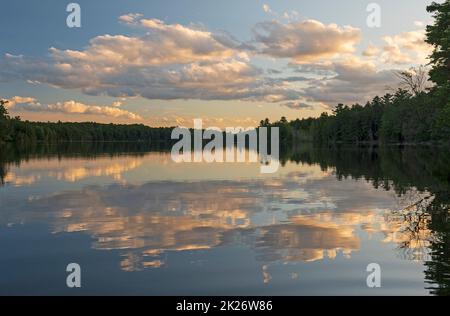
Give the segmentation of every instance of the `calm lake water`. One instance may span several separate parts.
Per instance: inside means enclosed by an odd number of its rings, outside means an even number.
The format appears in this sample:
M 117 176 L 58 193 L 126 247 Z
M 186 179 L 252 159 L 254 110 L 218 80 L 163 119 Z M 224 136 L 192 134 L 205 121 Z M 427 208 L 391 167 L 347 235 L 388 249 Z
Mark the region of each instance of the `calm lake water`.
M 10 147 L 0 149 L 0 294 L 125 295 L 422 295 L 449 294 L 450 276 L 449 210 L 450 200 L 450 153 L 447 149 L 407 148 L 362 149 L 344 148 L 331 150 L 308 148 L 298 148 L 283 154 L 283 165 L 276 174 L 260 175 L 258 164 L 209 164 L 203 163 L 175 164 L 167 152 L 152 151 L 143 144 L 81 144 L 44 148 L 29 148 L 25 151 Z M 66 285 L 66 266 L 73 262 L 80 264 L 82 271 L 82 288 L 69 290 Z M 368 288 L 366 268 L 372 262 L 381 266 L 381 288 Z

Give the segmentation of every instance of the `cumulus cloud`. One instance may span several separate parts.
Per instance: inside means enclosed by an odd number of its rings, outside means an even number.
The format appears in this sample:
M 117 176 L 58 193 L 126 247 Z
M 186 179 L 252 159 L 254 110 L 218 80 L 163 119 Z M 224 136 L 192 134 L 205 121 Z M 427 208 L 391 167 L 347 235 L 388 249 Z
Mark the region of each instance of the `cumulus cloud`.
M 363 53 L 364 61 L 354 56 L 355 46 L 361 39 L 361 30 L 349 26 L 327 25 L 315 20 L 282 23 L 277 20 L 256 24 L 252 41 L 244 44 L 226 33 L 216 33 L 194 25 L 169 24 L 157 19 L 145 19 L 142 14 L 131 13 L 118 18 L 121 23 L 143 30 L 139 35 L 103 35 L 92 38 L 85 48 L 77 50 L 50 48 L 48 58 L 33 58 L 8 54 L 0 59 L 0 81 L 21 80 L 34 84 L 46 84 L 59 88 L 79 90 L 88 95 L 106 95 L 119 98 L 136 96 L 154 100 L 194 99 L 199 100 L 239 100 L 277 103 L 293 109 L 307 109 L 318 106 L 331 106 L 340 102 L 348 103 L 363 102 L 384 91 L 387 86 L 395 86 L 391 70 L 380 70 L 374 63 L 386 62 L 392 64 L 398 64 L 417 59 L 417 52 L 425 56 L 430 47 L 424 43 L 424 31 L 415 31 L 384 37 L 385 47 L 380 47 L 370 44 Z M 75 113 L 87 113 L 136 119 L 141 117 L 122 109 L 120 102 L 104 107 L 71 101 L 41 106 L 36 100 L 21 103 L 23 109 Z M 253 57 L 261 58 L 286 59 L 291 67 L 297 67 L 299 75 L 291 75 L 285 68 L 264 70 L 252 64 Z M 269 6 L 263 6 L 265 12 L 272 12 Z
M 14 96 L 13 98 L 7 99 L 8 103 L 5 104 L 6 108 L 9 109 L 13 108 L 18 104 L 32 104 L 36 103 L 36 99 L 31 97 Z
M 433 49 L 432 46 L 425 42 L 426 36 L 426 31 L 423 29 L 419 30 L 411 31 L 389 36 L 385 36 L 381 38 L 384 44 L 379 47 L 370 43 L 361 55 L 368 58 L 376 58 L 382 63 L 394 65 L 410 65 L 427 64 L 429 60 L 427 60 Z M 417 22 L 416 25 L 423 25 Z
M 345 103 L 349 104 L 358 103 L 363 103 L 371 99 L 376 95 L 384 95 L 388 89 L 398 86 L 398 82 L 394 75 L 393 70 L 389 69 L 379 70 L 377 66 L 371 62 L 361 60 L 355 57 L 352 57 L 347 59 L 317 66 L 322 69 L 326 68 L 335 75 L 319 79 L 313 79 L 309 82 L 309 86 L 303 90 L 303 95 L 306 101 L 321 103 L 331 108 L 338 103 Z
M 379 55 L 381 51 L 378 47 L 372 44 L 369 44 L 367 48 L 362 52 L 363 56 L 370 58 L 371 58 L 375 57 Z
M 117 97 L 140 96 L 151 99 L 252 100 L 287 100 L 295 96 L 295 91 L 289 90 L 287 86 L 281 82 L 272 82 L 265 79 L 262 70 L 252 65 L 249 61 L 248 54 L 241 49 L 243 45 L 224 33 L 214 34 L 208 31 L 178 24 L 168 24 L 156 19 L 145 19 L 136 14 L 119 17 L 123 23 L 138 25 L 146 30 L 145 36 L 104 35 L 93 38 L 84 50 L 62 50 L 51 47 L 49 59 L 38 59 L 8 54 L 0 61 L 0 80 L 18 79 L 30 82 L 39 82 L 66 89 L 78 89 L 89 95 L 107 95 Z
M 385 63 L 396 64 L 410 64 L 412 63 L 427 64 L 427 57 L 432 53 L 432 46 L 425 42 L 426 34 L 425 30 L 418 30 L 416 31 L 405 32 L 397 35 L 382 37 L 386 44 L 383 48 L 382 59 Z
M 277 58 L 289 58 L 298 63 L 306 63 L 319 60 L 325 58 L 332 58 L 340 55 L 354 52 L 356 44 L 360 41 L 361 35 L 360 30 L 349 26 L 340 27 L 335 24 L 326 25 L 316 20 L 307 20 L 299 22 L 295 22 L 284 24 L 277 21 L 264 22 L 257 24 L 253 30 L 254 32 L 255 41 L 261 46 L 260 53 Z
M 82 51 L 50 49 L 51 55 L 63 65 L 65 61 L 72 62 L 76 60 L 81 65 L 88 63 L 100 67 L 107 67 L 107 70 L 113 71 L 108 67 L 147 66 L 157 66 L 173 64 L 182 64 L 203 61 L 221 60 L 225 58 L 229 58 L 237 55 L 235 49 L 225 46 L 233 44 L 222 39 L 218 40 L 208 32 L 186 28 L 180 25 L 167 25 L 158 20 L 143 20 L 150 32 L 141 37 L 130 37 L 122 35 L 104 35 L 93 38 L 87 48 Z
M 18 111 L 41 112 L 53 112 L 71 114 L 89 114 L 105 116 L 117 118 L 126 118 L 132 120 L 143 120 L 140 116 L 131 112 L 112 106 L 103 106 L 86 104 L 72 100 L 50 104 L 40 104 L 35 98 L 29 97 L 15 96 L 7 100 L 9 108 Z

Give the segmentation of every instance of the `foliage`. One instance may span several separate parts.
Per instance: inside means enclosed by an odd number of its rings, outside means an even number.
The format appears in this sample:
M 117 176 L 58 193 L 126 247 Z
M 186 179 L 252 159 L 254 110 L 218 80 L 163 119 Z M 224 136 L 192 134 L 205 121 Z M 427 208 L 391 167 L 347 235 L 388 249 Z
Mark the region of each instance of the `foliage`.
M 438 3 L 434 2 L 427 7 L 427 11 L 433 14 L 435 20 L 435 24 L 427 26 L 426 33 L 427 37 L 426 42 L 434 46 L 434 50 L 430 57 L 433 68 L 430 72 L 431 80 L 441 87 L 445 87 L 448 89 L 450 82 L 450 1 L 447 0 L 443 3 Z
M 373 143 L 416 143 L 433 141 L 438 142 L 445 142 L 449 140 L 450 132 L 450 104 L 442 106 L 441 97 L 435 92 L 426 93 L 422 91 L 416 95 L 400 88 L 395 94 L 387 94 L 382 97 L 376 97 L 365 105 L 355 104 L 351 106 L 340 104 L 334 109 L 332 114 L 324 113 L 318 118 L 310 118 L 288 122 L 283 119 L 272 124 L 266 120 L 261 122 L 261 126 L 276 126 L 280 128 L 280 143 L 291 143 L 311 141 L 319 145 L 328 145 L 340 143 L 350 143 L 354 144 Z
M 9 118 L 3 100 L 0 104 L 0 142 L 14 142 L 20 144 L 25 144 L 37 142 L 45 142 L 49 143 L 64 142 L 73 142 L 130 141 L 151 142 L 157 144 L 167 144 L 171 142 L 171 134 L 172 128 L 153 128 L 140 124 L 127 125 L 123 124 L 102 124 L 93 122 L 75 123 L 68 123 L 59 122 L 55 123 L 49 122 L 35 122 L 23 121 L 18 118 Z
M 8 112 L 5 106 L 7 102 L 7 101 L 0 100 L 0 143 L 5 142 L 7 139 L 8 124 L 9 120 Z

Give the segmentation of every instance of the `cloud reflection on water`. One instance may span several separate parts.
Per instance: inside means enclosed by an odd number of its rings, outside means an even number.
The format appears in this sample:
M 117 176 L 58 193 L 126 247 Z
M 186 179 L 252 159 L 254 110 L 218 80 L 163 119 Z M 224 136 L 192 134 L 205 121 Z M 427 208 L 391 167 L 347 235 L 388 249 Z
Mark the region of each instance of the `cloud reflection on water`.
M 5 208 L 0 218 L 2 224 L 41 222 L 49 223 L 54 233 L 84 232 L 93 238 L 93 248 L 100 250 L 119 250 L 122 258 L 120 265 L 123 270 L 132 271 L 165 266 L 167 252 L 204 250 L 239 243 L 249 247 L 255 254 L 255 258 L 263 264 L 263 278 L 269 282 L 268 265 L 277 262 L 287 263 L 319 261 L 327 258 L 331 260 L 340 255 L 348 258 L 361 249 L 361 234 L 375 235 L 380 233 L 379 242 L 400 243 L 407 241 L 402 218 L 386 218 L 386 212 L 395 208 L 399 202 L 394 193 L 375 189 L 368 182 L 349 180 L 338 181 L 331 172 L 322 171 L 319 166 L 288 163 L 276 177 L 265 177 L 245 175 L 245 167 L 239 167 L 244 177 L 231 176 L 227 180 L 213 175 L 206 179 L 195 179 L 194 175 L 202 169 L 203 174 L 208 174 L 208 168 L 212 165 L 188 166 L 195 169 L 180 174 L 180 178 L 161 178 L 162 172 L 141 177 L 146 168 L 169 170 L 173 167 L 167 159 L 167 155 L 148 155 L 140 157 L 127 156 L 114 158 L 104 157 L 93 160 L 74 159 L 45 161 L 33 160 L 26 163 L 6 177 L 15 185 L 37 186 L 42 179 L 49 178 L 53 181 L 63 181 L 69 184 L 69 189 L 58 192 L 51 192 L 30 198 L 24 203 L 4 203 Z M 80 189 L 72 187 L 70 183 L 79 182 L 89 177 L 106 177 L 111 177 L 115 181 L 93 186 L 86 184 Z M 412 249 L 424 246 L 410 242 L 407 247 Z M 139 180 L 130 175 L 131 171 L 140 176 Z M 420 233 L 426 235 L 430 233 L 424 227 Z M 23 181 L 28 177 L 33 177 L 34 181 Z

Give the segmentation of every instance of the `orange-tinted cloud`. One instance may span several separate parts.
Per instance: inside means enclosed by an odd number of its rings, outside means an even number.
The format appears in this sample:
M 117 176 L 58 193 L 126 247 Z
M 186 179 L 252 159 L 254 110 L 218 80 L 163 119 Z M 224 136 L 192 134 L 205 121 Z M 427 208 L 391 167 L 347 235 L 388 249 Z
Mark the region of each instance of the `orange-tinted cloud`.
M 256 42 L 262 46 L 260 52 L 271 57 L 282 58 L 290 58 L 296 63 L 306 63 L 319 60 L 326 58 L 330 58 L 354 52 L 355 46 L 361 39 L 361 33 L 359 29 L 348 26 L 340 27 L 335 24 L 326 25 L 316 20 L 307 20 L 299 22 L 294 22 L 283 24 L 277 21 L 264 22 L 256 25 L 254 32 Z
M 88 114 L 104 116 L 116 118 L 126 118 L 132 120 L 142 120 L 142 117 L 129 111 L 118 108 L 116 101 L 112 106 L 103 106 L 86 104 L 72 100 L 50 104 L 40 104 L 35 98 L 29 97 L 14 96 L 8 100 L 8 109 L 15 111 L 36 112 L 47 112 L 71 114 Z

